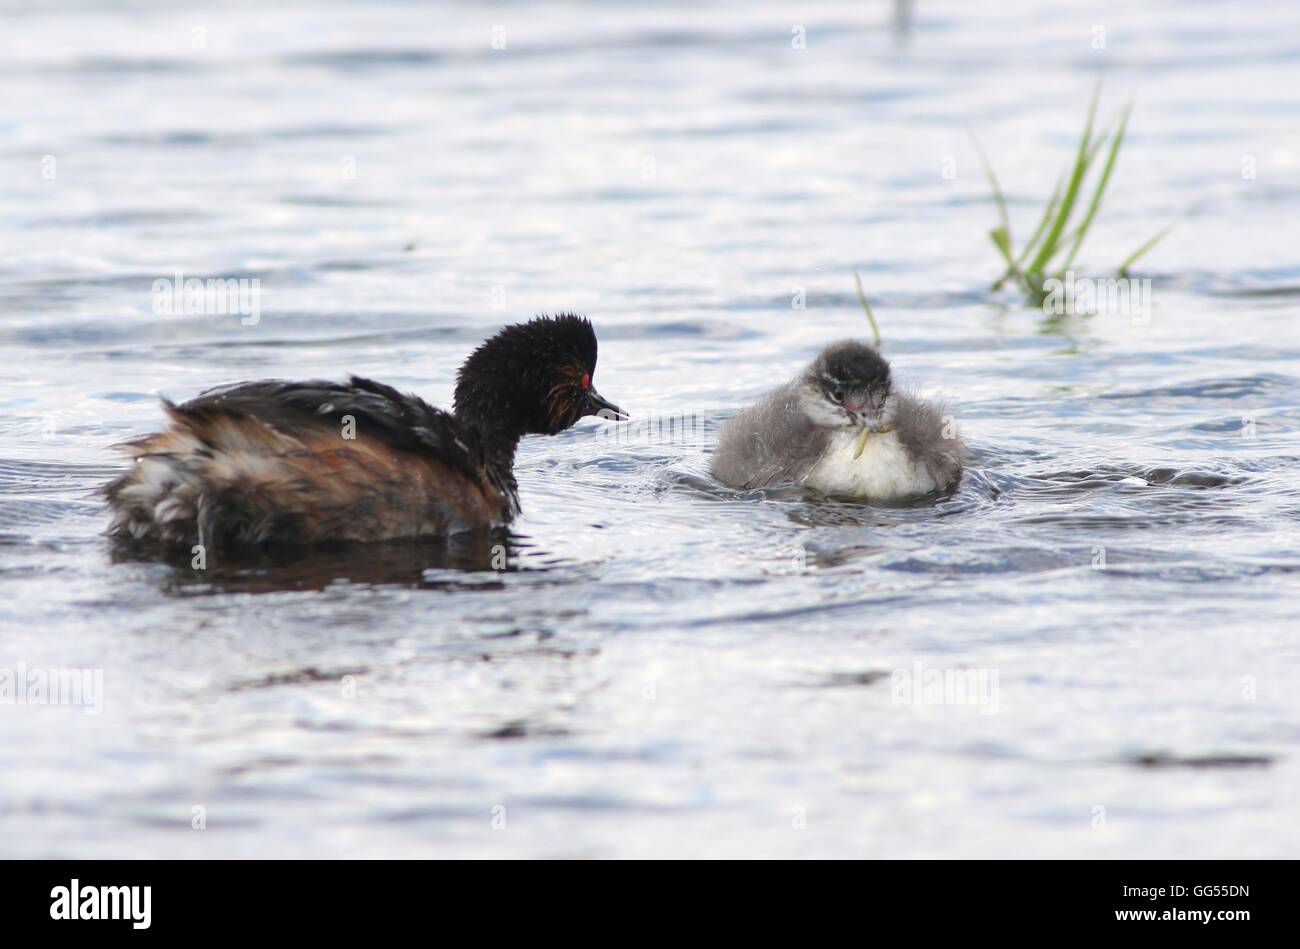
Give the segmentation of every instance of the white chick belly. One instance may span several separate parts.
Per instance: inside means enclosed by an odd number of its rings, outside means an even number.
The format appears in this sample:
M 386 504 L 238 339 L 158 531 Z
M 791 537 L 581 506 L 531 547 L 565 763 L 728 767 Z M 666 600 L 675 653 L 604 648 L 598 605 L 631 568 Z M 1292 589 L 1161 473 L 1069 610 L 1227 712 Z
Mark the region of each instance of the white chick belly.
M 868 436 L 860 456 L 854 458 L 858 444 L 858 433 L 845 430 L 835 432 L 823 455 L 804 480 L 805 484 L 824 494 L 870 500 L 885 501 L 921 495 L 935 490 L 938 486 L 925 470 L 917 465 L 894 433 L 874 433 Z

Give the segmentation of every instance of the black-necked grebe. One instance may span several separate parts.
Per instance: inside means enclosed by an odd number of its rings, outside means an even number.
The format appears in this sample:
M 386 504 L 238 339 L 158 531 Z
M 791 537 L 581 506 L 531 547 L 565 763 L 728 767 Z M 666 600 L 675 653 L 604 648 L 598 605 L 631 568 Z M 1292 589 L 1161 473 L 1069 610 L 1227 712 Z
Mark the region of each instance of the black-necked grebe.
M 876 501 L 894 501 L 951 488 L 959 481 L 965 452 L 963 443 L 939 404 L 924 401 L 893 386 L 889 363 L 872 347 L 850 339 L 827 347 L 802 374 L 731 419 L 723 428 L 710 467 L 715 478 L 729 486 L 747 489 L 786 483 L 801 483 L 825 495 Z
M 487 530 L 507 524 L 519 510 L 513 463 L 518 440 L 525 434 L 558 434 L 586 415 L 627 418 L 619 409 L 602 398 L 591 384 L 597 361 L 597 340 L 588 319 L 564 313 L 506 327 L 472 352 L 458 373 L 453 414 L 375 381 L 352 376 L 348 382 L 270 380 L 239 383 L 212 389 L 181 405 L 163 401 L 171 426 L 120 446 L 134 458 L 132 469 L 103 489 L 113 512 L 110 536 L 212 547 L 364 541 Z

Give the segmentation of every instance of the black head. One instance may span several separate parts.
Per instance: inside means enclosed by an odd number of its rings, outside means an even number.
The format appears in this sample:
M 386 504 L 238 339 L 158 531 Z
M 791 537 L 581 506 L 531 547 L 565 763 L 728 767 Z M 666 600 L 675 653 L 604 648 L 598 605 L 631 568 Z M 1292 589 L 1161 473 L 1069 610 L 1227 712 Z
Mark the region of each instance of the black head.
M 600 397 L 592 383 L 597 361 L 597 340 L 589 320 L 572 314 L 560 314 L 554 317 L 540 316 L 525 323 L 509 325 L 479 346 L 467 359 L 459 371 L 455 393 L 455 415 L 513 434 L 555 434 L 568 428 L 585 415 L 596 415 L 619 420 L 627 417 L 619 408 Z
M 892 382 L 889 364 L 872 346 L 853 340 L 848 340 L 826 347 L 804 373 L 804 388 L 810 397 L 805 400 L 805 409 L 818 424 L 830 427 L 883 427 L 889 424 L 892 411 Z

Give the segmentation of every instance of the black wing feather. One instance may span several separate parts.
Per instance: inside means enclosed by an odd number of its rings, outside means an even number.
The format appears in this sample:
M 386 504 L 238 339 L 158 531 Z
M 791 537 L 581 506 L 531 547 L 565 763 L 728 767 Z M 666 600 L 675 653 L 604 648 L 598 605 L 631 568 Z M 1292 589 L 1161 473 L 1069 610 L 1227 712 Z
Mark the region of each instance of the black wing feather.
M 395 449 L 432 456 L 457 469 L 471 479 L 479 477 L 484 463 L 483 447 L 475 431 L 448 413 L 415 396 L 374 381 L 353 375 L 345 384 L 326 380 L 293 381 L 269 380 L 236 383 L 211 389 L 178 407 L 185 414 L 222 414 L 253 418 L 287 434 L 308 424 L 341 432 L 345 415 L 353 418 L 357 435 L 373 438 Z

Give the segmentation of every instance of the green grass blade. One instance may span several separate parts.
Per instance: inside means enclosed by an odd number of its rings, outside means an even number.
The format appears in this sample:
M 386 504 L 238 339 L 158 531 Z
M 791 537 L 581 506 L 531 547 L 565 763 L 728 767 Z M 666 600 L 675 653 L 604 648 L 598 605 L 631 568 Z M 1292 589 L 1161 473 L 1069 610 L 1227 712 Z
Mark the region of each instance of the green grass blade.
M 1015 265 L 1014 259 L 1011 252 L 1010 240 L 1009 236 L 1004 227 L 999 226 L 990 231 L 990 237 L 1000 252 L 1010 268 L 1014 269 Z
M 1105 144 L 1110 139 L 1111 127 L 1115 120 L 1112 117 L 1100 128 L 1088 153 L 1088 159 L 1090 163 Z M 1128 107 L 1131 108 L 1131 100 Z
M 1128 278 L 1128 268 L 1152 248 L 1172 229 L 1173 225 L 1169 224 L 1140 246 L 1121 263 L 1119 270 L 1119 276 Z
M 1062 245 L 1072 243 L 1082 232 L 1082 226 L 1076 226 L 1063 236 L 1062 241 Z
M 1056 184 L 1048 204 L 1030 239 L 1022 250 L 1018 262 L 1018 267 L 1023 267 L 1044 232 L 1060 198 L 1060 194 L 1066 179 L 1063 174 Z M 1112 120 L 1108 120 L 1088 152 L 1088 159 L 1089 165 L 1105 142 Z M 1062 242 L 1072 240 L 1079 232 L 1077 228 L 1067 235 Z
M 1001 225 L 1007 236 L 1008 244 L 1011 240 L 1011 232 L 1008 213 L 1003 195 L 998 180 L 977 136 L 972 128 L 969 133 L 988 179 L 999 214 Z
M 1037 254 L 1027 268 L 1029 274 L 1041 274 L 1050 260 L 1059 249 L 1059 240 L 1071 213 L 1088 166 L 1088 155 L 1100 91 L 1100 83 L 1098 83 L 1091 101 L 1083 136 L 1079 145 L 1067 188 L 1062 199 L 1060 208 Z
M 1008 262 L 1008 268 L 991 286 L 991 290 L 996 291 L 1000 289 L 1005 282 L 1013 277 L 1023 279 L 1023 267 L 1046 228 L 1058 201 L 1063 183 L 1063 179 L 1059 179 L 1049 201 L 1029 240 L 1021 251 L 1018 259 Z
M 1019 274 L 1012 252 L 1009 236 L 1003 227 L 999 226 L 989 231 L 990 238 L 999 251 L 1007 265 L 1007 269 L 1001 277 L 991 285 L 990 290 L 997 291 L 1006 280 Z
M 1098 210 L 1115 164 L 1122 143 L 1132 106 L 1131 100 L 1123 110 L 1095 191 L 1085 214 L 1077 230 L 1075 238 L 1060 269 L 1064 271 L 1069 268 L 1076 256 Z
M 854 275 L 858 298 L 870 324 L 873 334 L 875 347 L 879 349 L 881 345 L 881 335 L 877 324 L 864 293 L 861 280 L 859 275 L 855 270 Z
M 1047 206 L 1026 246 L 1022 251 L 1017 264 L 1017 268 L 1022 268 L 1045 231 L 1060 198 L 1062 187 L 1064 183 L 1064 176 L 1057 183 Z

